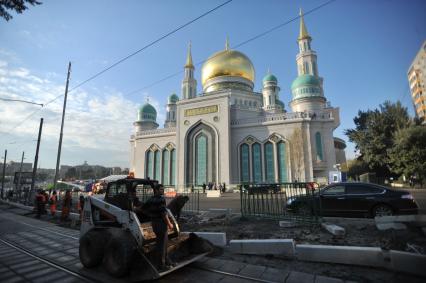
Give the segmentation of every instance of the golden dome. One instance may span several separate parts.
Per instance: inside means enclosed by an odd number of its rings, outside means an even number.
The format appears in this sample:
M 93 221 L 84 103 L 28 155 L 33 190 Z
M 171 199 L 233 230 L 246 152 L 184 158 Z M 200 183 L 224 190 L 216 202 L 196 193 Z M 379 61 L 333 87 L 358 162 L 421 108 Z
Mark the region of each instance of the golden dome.
M 204 85 L 207 80 L 217 77 L 222 76 L 232 76 L 241 77 L 254 82 L 255 77 L 255 73 L 253 65 L 250 59 L 244 54 L 238 51 L 226 48 L 225 50 L 216 53 L 209 57 L 203 65 L 201 70 L 202 76 L 202 84 Z

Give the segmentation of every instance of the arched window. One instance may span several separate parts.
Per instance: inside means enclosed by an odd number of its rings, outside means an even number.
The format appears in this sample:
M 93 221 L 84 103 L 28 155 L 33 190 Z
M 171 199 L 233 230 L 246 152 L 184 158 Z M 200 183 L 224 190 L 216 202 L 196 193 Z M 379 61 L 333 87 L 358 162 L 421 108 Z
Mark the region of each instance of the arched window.
M 196 151 L 195 153 L 196 174 L 196 185 L 200 184 L 207 183 L 207 138 L 204 134 L 200 134 L 196 139 L 195 143 L 195 147 Z
M 287 182 L 287 176 L 286 157 L 286 144 L 282 141 L 277 144 L 277 152 L 279 175 L 279 182 L 283 183 L 286 182 Z
M 161 155 L 159 150 L 156 150 L 154 154 L 154 179 L 160 181 L 160 167 Z
M 252 160 L 253 168 L 252 172 L 253 176 L 253 181 L 256 183 L 261 183 L 262 181 L 262 168 L 261 151 L 261 147 L 259 143 L 254 143 L 252 146 Z
M 271 142 L 267 142 L 264 147 L 265 157 L 265 172 L 266 182 L 271 183 L 275 182 L 275 169 L 274 162 L 273 145 Z
M 169 171 L 170 159 L 169 157 L 170 153 L 167 149 L 163 150 L 162 170 L 163 173 L 162 178 L 163 176 L 162 183 L 163 185 L 167 185 L 171 184 L 168 182 L 170 181 L 169 177 Z
M 322 161 L 323 161 L 323 155 L 322 142 L 321 135 L 318 131 L 315 135 L 316 149 L 317 156 L 317 160 Z
M 147 158 L 146 163 L 146 177 L 153 178 L 153 163 L 154 155 L 152 151 L 150 149 L 147 153 L 146 158 Z
M 174 149 L 172 149 L 170 153 L 170 162 L 171 166 L 170 175 L 170 185 L 175 185 L 176 183 L 176 164 L 176 150 Z
M 248 182 L 250 181 L 249 168 L 249 146 L 246 144 L 242 144 L 240 147 L 241 175 L 241 182 Z

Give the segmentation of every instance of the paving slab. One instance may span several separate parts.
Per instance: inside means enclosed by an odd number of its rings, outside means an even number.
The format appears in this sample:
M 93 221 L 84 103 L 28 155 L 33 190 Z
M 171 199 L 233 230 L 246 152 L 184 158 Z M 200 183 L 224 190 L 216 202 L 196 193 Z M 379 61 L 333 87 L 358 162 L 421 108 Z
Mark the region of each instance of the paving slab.
M 276 282 L 285 282 L 285 281 L 288 276 L 290 272 L 290 271 L 268 267 L 267 267 L 263 274 L 262 273 L 261 279 Z
M 391 265 L 391 269 L 397 271 L 405 272 L 422 276 L 426 276 L 426 256 L 424 255 L 417 254 L 406 252 L 392 250 L 390 251 Z
M 340 279 L 336 278 L 327 277 L 318 275 L 316 276 L 315 277 L 315 283 L 344 283 L 344 281 Z
M 249 277 L 260 278 L 264 272 L 265 272 L 266 268 L 265 266 L 261 266 L 249 264 L 248 264 L 237 274 L 247 276 Z
M 224 264 L 219 268 L 221 271 L 238 274 L 247 264 L 245 263 L 234 261 L 232 261 L 224 260 Z
M 230 240 L 230 251 L 234 253 L 243 254 L 268 255 L 277 255 L 285 257 L 294 257 L 295 248 L 293 239 L 253 239 L 249 240 Z
M 285 282 L 288 283 L 314 283 L 314 275 L 302 272 L 295 271 L 291 271 L 288 277 Z

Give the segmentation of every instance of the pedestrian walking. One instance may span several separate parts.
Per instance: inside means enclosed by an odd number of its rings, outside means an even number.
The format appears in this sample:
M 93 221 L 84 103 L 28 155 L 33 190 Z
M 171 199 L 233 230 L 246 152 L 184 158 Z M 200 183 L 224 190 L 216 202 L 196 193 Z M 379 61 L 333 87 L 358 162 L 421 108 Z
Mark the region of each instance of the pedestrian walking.
M 217 190 L 217 186 L 216 182 L 214 182 L 213 189 L 216 190 Z
M 222 193 L 222 185 L 223 184 L 219 183 L 218 188 L 221 193 Z
M 49 198 L 49 197 L 48 193 L 44 190 L 42 190 L 43 199 L 42 210 L 42 214 L 47 214 L 46 206 L 48 202 Z
M 203 193 L 207 192 L 206 191 L 206 184 L 204 183 L 203 182 L 202 187 Z
M 57 192 L 55 191 L 53 191 L 52 195 L 49 200 L 50 210 L 52 216 L 55 216 L 57 208 Z
M 209 182 L 208 185 L 208 189 L 211 190 L 212 190 L 213 186 L 212 182 Z
M 226 192 L 226 185 L 224 181 L 222 188 L 223 191 L 221 192 L 224 193 Z
M 72 199 L 71 192 L 68 190 L 67 190 L 64 197 L 62 205 L 62 208 L 61 221 L 65 221 L 69 219 L 70 210 L 72 205 Z

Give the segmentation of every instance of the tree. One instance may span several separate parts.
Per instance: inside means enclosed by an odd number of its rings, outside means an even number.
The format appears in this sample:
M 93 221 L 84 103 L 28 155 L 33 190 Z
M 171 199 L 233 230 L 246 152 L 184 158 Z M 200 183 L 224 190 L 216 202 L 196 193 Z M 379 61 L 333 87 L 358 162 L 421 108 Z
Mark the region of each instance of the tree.
M 378 107 L 379 109 L 363 111 L 358 111 L 358 116 L 354 118 L 355 129 L 346 129 L 345 132 L 351 142 L 354 142 L 361 155 L 358 159 L 367 163 L 370 170 L 374 171 L 379 178 L 385 178 L 396 175 L 392 170 L 392 163 L 393 159 L 390 156 L 390 152 L 394 146 L 395 134 L 400 130 L 409 127 L 411 124 L 409 116 L 406 108 L 402 106 L 400 102 L 394 103 L 387 101 Z
M 0 0 L 0 17 L 2 17 L 7 21 L 8 21 L 13 18 L 12 15 L 6 10 L 13 10 L 18 13 L 22 13 L 24 10 L 28 9 L 26 3 L 33 5 L 38 5 L 42 4 L 42 3 L 36 0 Z
M 408 128 L 402 129 L 395 135 L 395 145 L 390 154 L 393 166 L 392 169 L 399 174 L 403 174 L 408 177 L 415 176 L 420 182 L 422 186 L 424 181 L 426 181 L 426 127 L 417 125 Z
M 351 178 L 355 180 L 359 180 L 359 176 L 363 174 L 368 172 L 369 168 L 368 169 L 368 165 L 365 161 L 361 160 L 355 159 L 353 160 L 348 160 L 347 163 L 348 170 L 347 173 L 348 178 Z

